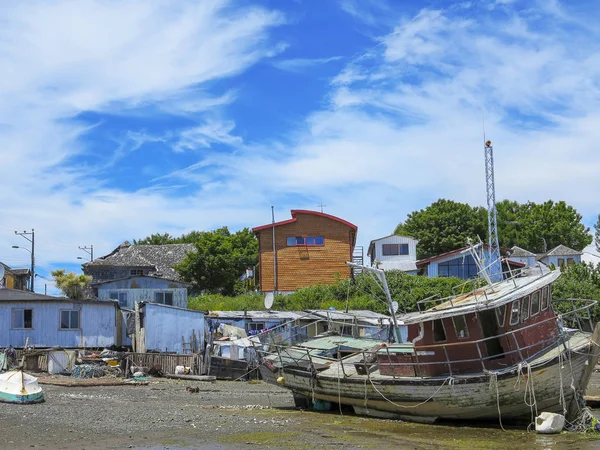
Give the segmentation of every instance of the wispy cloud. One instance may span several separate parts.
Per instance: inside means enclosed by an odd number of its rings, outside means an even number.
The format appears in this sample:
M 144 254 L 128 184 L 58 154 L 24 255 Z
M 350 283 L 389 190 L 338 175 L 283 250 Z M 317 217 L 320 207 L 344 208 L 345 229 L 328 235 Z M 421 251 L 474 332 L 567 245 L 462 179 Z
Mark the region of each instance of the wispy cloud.
M 298 73 L 306 71 L 316 66 L 318 66 L 342 59 L 342 56 L 332 56 L 334 57 L 322 58 L 300 58 L 288 59 L 274 60 L 271 64 L 275 67 L 281 70 Z

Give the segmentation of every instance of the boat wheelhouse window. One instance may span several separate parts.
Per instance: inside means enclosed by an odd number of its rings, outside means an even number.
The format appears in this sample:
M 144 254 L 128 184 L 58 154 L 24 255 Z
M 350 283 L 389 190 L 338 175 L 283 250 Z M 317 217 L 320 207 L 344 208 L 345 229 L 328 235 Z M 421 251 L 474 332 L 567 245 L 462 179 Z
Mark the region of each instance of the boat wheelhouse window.
M 510 319 L 510 325 L 515 325 L 519 323 L 520 309 L 520 300 L 516 300 L 512 302 L 512 303 Z
M 531 316 L 533 316 L 537 315 L 540 311 L 540 291 L 535 291 L 531 296 Z
M 468 338 L 469 336 L 468 329 L 465 316 L 463 315 L 459 315 L 461 316 L 457 316 L 453 317 L 453 321 L 456 334 L 457 338 L 460 339 Z
M 504 326 L 505 318 L 506 305 L 503 305 L 495 309 L 497 321 L 499 327 L 503 327 Z
M 521 308 L 521 321 L 523 322 L 529 318 L 529 310 L 530 298 L 531 297 L 527 296 L 522 299 Z
M 446 341 L 446 334 L 444 326 L 441 319 L 438 319 L 433 321 L 433 341 L 436 342 L 441 342 Z
M 549 286 L 545 286 L 542 290 L 542 296 L 541 307 L 542 311 L 543 311 L 547 309 L 549 304 Z
M 12 329 L 33 329 L 33 309 L 12 309 Z

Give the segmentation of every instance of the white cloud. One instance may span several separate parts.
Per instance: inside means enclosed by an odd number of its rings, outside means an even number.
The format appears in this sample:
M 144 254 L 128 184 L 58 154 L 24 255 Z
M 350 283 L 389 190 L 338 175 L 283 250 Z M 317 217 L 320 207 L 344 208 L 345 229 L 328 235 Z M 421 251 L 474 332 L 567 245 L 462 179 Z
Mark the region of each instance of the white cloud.
M 233 155 L 210 158 L 211 166 L 220 165 L 219 179 L 236 170 L 236 179 L 248 181 L 258 192 L 293 192 L 314 209 L 321 199 L 329 206 L 328 210 L 359 224 L 359 241 L 367 246 L 369 240 L 388 233 L 414 209 L 420 209 L 441 196 L 480 205 L 485 203 L 482 115 L 485 119 L 486 133 L 495 143 L 497 197 L 524 201 L 566 200 L 588 218 L 600 209 L 596 194 L 600 160 L 595 149 L 600 137 L 597 109 L 600 92 L 597 84 L 600 68 L 600 55 L 595 41 L 586 43 L 577 37 L 580 30 L 551 16 L 541 27 L 539 15 L 516 9 L 495 17 L 478 16 L 471 10 L 473 19 L 464 20 L 462 13 L 455 17 L 452 12 L 424 10 L 411 19 L 405 19 L 362 57 L 355 58 L 333 81 L 329 108 L 312 113 L 276 157 L 255 149 L 239 150 Z M 564 39 L 567 29 L 574 39 Z
M 76 246 L 92 242 L 99 253 L 110 251 L 121 240 L 139 237 L 166 227 L 184 230 L 212 227 L 216 222 L 225 223 L 215 218 L 200 218 L 200 205 L 192 192 L 184 199 L 172 199 L 167 191 L 155 190 L 131 192 L 105 188 L 106 182 L 97 173 L 148 142 L 162 141 L 166 138 L 138 131 L 125 134 L 107 154 L 106 148 L 95 156 L 82 139 L 90 129 L 90 125 L 77 118 L 80 113 L 95 112 L 128 115 L 131 108 L 157 108 L 172 114 L 193 114 L 232 103 L 236 95 L 234 90 L 218 93 L 209 91 L 205 83 L 238 74 L 256 62 L 279 53 L 283 46 L 269 39 L 269 29 L 283 23 L 282 14 L 259 7 L 235 8 L 226 0 L 148 2 L 141 0 L 114 2 L 83 0 L 75 3 L 65 0 L 4 3 L 0 6 L 0 97 L 0 147 L 2 151 L 0 202 L 5 210 L 0 223 L 0 260 L 15 258 L 8 250 L 13 243 L 12 230 L 27 227 L 36 227 L 36 257 L 41 268 L 74 261 L 79 252 Z M 216 140 L 228 142 L 227 131 L 208 122 L 185 136 L 180 145 L 189 146 L 202 135 L 208 145 Z M 169 211 L 177 210 L 177 221 Z

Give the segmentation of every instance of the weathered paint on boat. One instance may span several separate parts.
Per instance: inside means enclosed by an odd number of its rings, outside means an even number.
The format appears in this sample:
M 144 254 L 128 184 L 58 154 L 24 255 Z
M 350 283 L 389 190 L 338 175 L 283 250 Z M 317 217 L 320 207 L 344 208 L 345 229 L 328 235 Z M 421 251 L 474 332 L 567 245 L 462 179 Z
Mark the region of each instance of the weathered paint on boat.
M 19 370 L 14 370 L 0 374 L 0 402 L 23 404 L 39 403 L 44 401 L 43 390 L 39 385 L 36 378 Z

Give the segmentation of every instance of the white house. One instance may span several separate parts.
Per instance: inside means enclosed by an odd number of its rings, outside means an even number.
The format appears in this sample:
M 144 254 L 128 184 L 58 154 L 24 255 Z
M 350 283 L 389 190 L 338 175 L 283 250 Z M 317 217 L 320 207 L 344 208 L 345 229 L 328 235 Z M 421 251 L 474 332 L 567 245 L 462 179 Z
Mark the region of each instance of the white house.
M 538 260 L 543 263 L 547 265 L 554 265 L 555 267 L 559 267 L 564 265 L 568 265 L 580 263 L 581 261 L 582 252 L 572 249 L 563 245 L 559 245 L 546 253 L 538 256 Z
M 408 236 L 390 235 L 371 241 L 367 254 L 370 258 L 370 263 L 372 267 L 378 267 L 384 270 L 400 270 L 407 273 L 417 275 L 416 256 L 416 247 L 418 240 Z
M 536 254 L 517 246 L 513 246 L 510 250 L 509 256 L 507 258 L 508 260 L 524 264 L 528 267 L 535 265 L 536 261 Z

